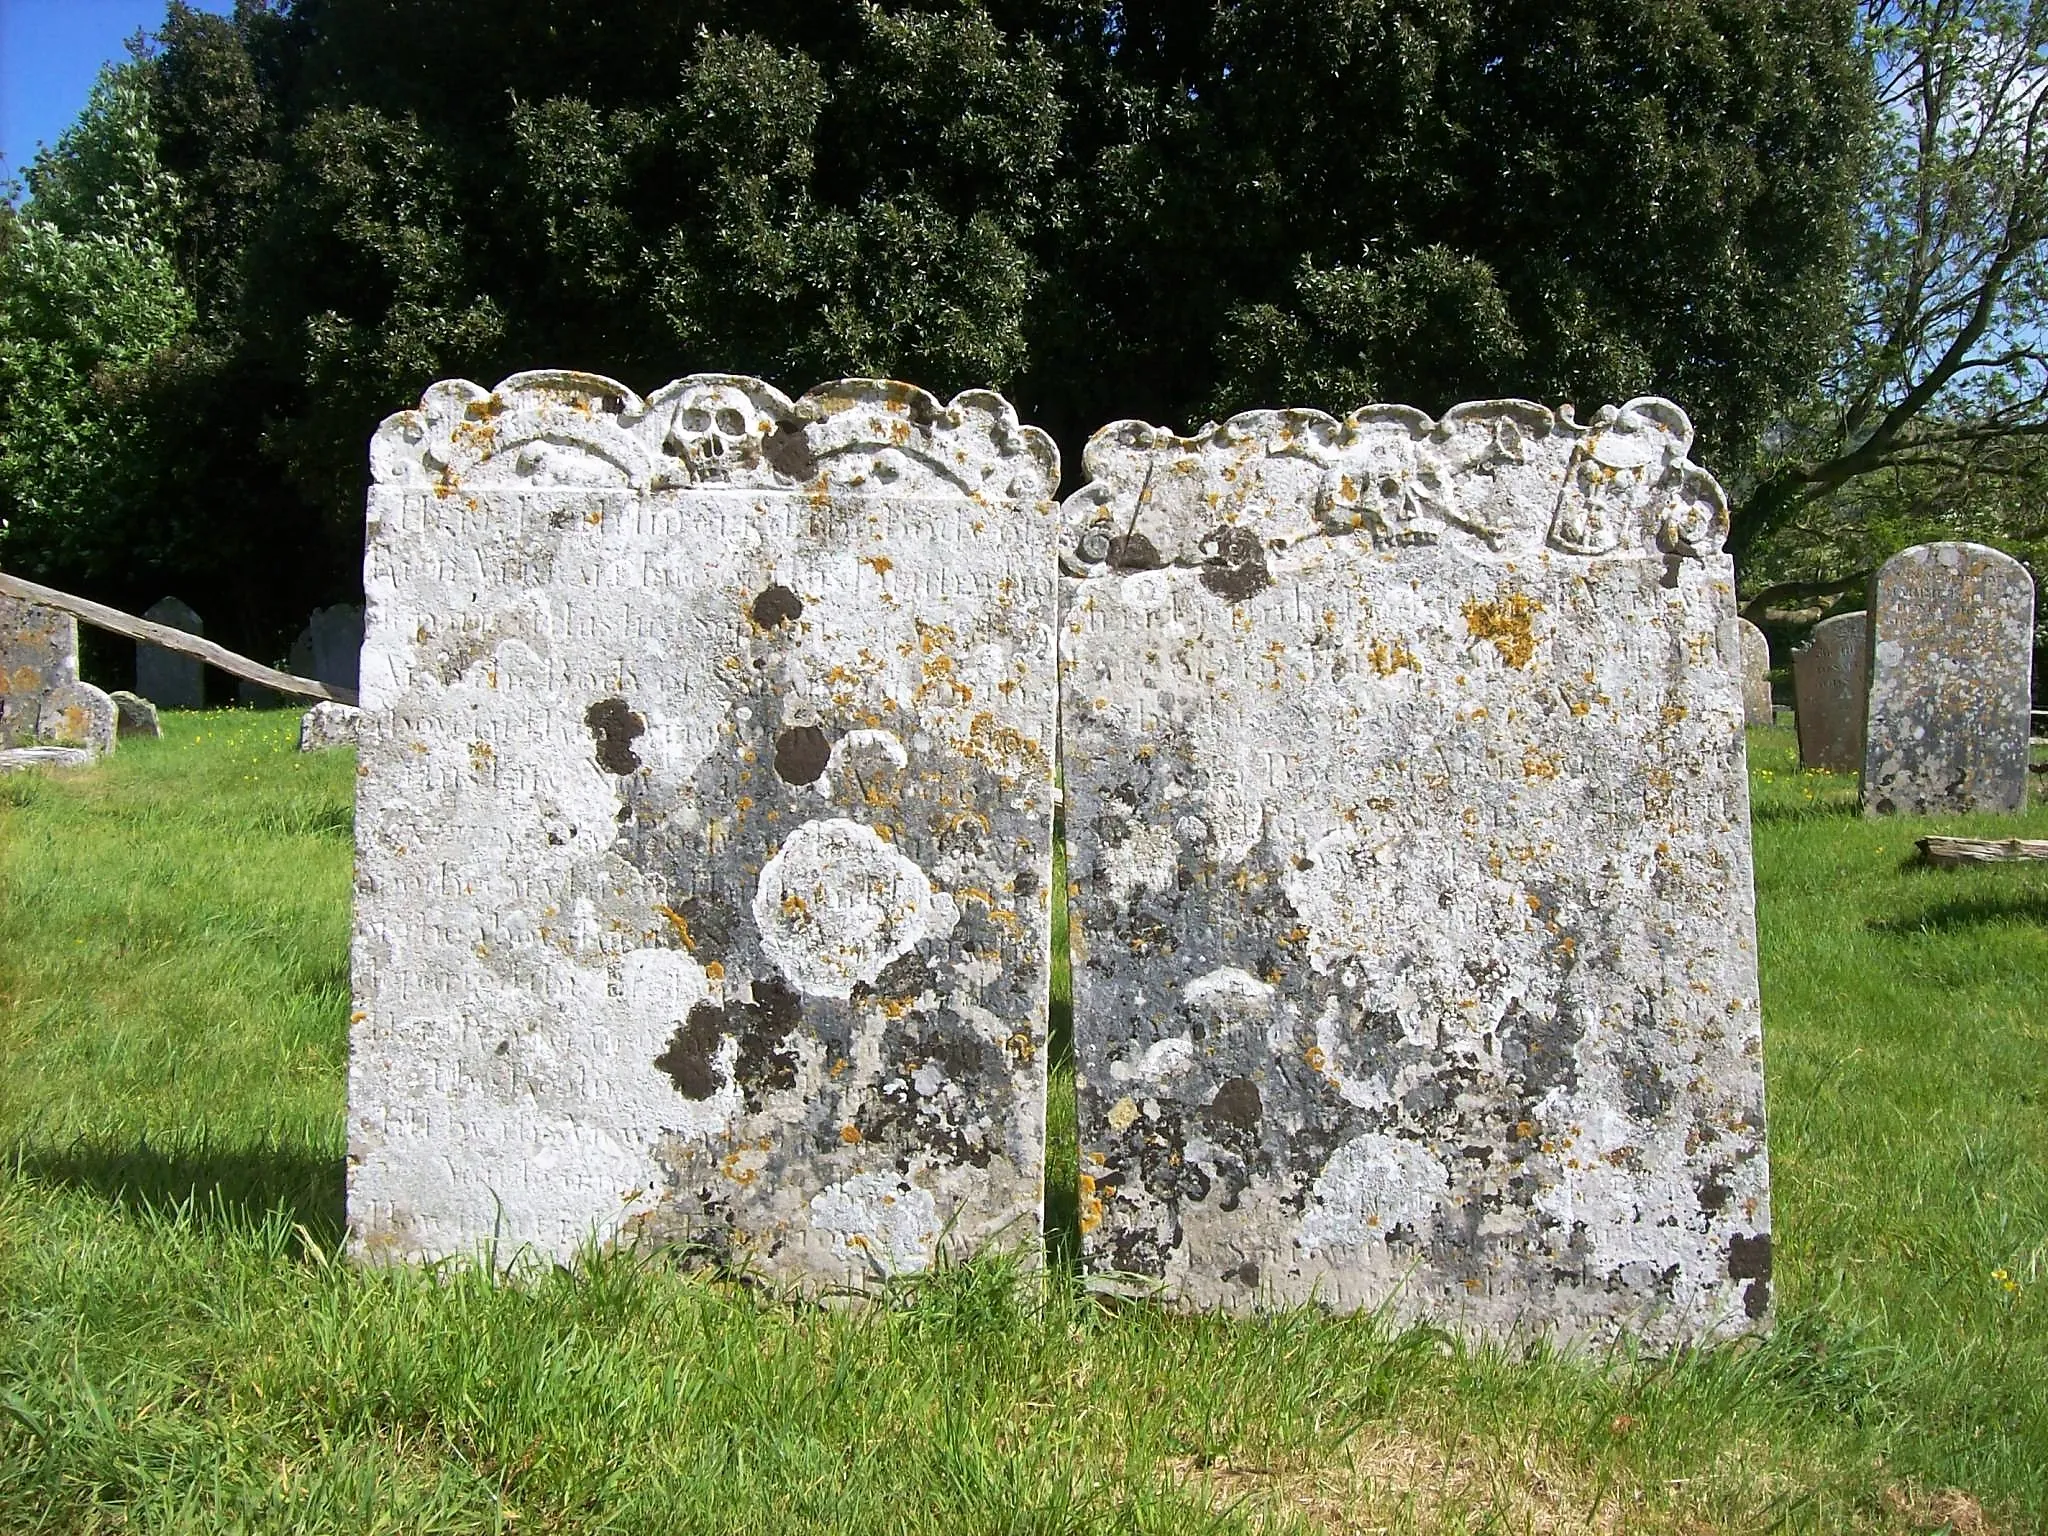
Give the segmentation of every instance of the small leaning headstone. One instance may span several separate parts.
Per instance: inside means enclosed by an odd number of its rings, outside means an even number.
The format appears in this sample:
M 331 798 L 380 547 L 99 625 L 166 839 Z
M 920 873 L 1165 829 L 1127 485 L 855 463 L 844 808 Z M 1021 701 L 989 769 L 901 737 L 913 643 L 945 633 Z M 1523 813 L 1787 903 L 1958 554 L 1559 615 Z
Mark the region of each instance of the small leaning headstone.
M 136 643 L 136 692 L 163 709 L 199 709 L 204 707 L 204 662 L 148 642 Z M 165 597 L 143 612 L 144 619 L 198 636 L 205 634 L 202 619 L 191 607 L 175 597 Z
M 1862 803 L 1866 814 L 1958 814 L 1978 811 L 2016 812 L 2025 808 L 2028 773 L 2034 595 L 2033 575 L 2016 559 L 1983 544 L 1944 541 L 1909 548 L 1884 563 L 1873 582 L 1870 615 L 1870 689 L 1863 757 Z
M 1756 625 L 1746 619 L 1737 618 L 1741 637 L 1742 687 L 1745 721 L 1748 726 L 1769 726 L 1773 724 L 1773 702 L 1769 676 L 1770 656 L 1768 639 Z
M 0 748 L 30 750 L 47 747 L 79 749 L 96 756 L 115 749 L 117 710 L 108 694 L 78 679 L 77 620 L 51 607 L 0 596 Z
M 1796 727 L 1801 767 L 1856 773 L 1862 766 L 1864 716 L 1869 692 L 1868 640 L 1869 614 L 1861 609 L 1820 620 L 1792 656 Z
M 302 717 L 298 748 L 301 753 L 357 744 L 360 712 L 358 708 L 331 701 L 322 701 L 309 708 Z
M 122 739 L 133 737 L 161 738 L 162 730 L 157 708 L 152 701 L 133 692 L 125 690 L 114 690 L 109 696 L 117 708 L 117 734 Z

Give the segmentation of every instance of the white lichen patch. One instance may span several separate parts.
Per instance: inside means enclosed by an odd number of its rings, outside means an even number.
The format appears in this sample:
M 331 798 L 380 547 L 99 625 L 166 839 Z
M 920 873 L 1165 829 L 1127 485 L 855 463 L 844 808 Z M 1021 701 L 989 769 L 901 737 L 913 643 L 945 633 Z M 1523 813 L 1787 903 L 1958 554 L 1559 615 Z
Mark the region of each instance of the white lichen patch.
M 837 1183 L 813 1197 L 809 1203 L 810 1227 L 829 1236 L 834 1252 L 851 1268 L 885 1277 L 923 1272 L 930 1267 L 940 1230 L 936 1204 L 931 1193 L 888 1174 L 868 1173 Z
M 803 992 L 834 998 L 849 997 L 855 984 L 874 981 L 884 966 L 927 938 L 949 934 L 959 913 L 952 897 L 934 889 L 922 869 L 887 845 L 871 828 L 844 818 L 829 818 L 801 825 L 762 869 L 752 906 L 764 950 Z
M 1403 1226 L 1412 1234 L 1427 1227 L 1449 1190 L 1444 1167 L 1424 1145 L 1391 1136 L 1368 1133 L 1344 1144 L 1333 1153 L 1311 1188 L 1309 1205 L 1294 1238 L 1303 1254 L 1316 1255 L 1335 1250 L 1356 1249 L 1370 1242 L 1382 1242 Z

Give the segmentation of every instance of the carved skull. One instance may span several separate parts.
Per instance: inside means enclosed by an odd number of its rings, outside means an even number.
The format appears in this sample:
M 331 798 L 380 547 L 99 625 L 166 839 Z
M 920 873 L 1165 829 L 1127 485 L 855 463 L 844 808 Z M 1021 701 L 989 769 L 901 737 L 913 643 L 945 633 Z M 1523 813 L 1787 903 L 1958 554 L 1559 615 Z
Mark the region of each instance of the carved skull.
M 695 481 L 730 481 L 753 467 L 761 457 L 762 439 L 751 401 L 739 390 L 728 385 L 712 385 L 687 395 L 678 405 L 663 446 L 684 461 Z
M 1428 443 L 1418 443 L 1404 432 L 1366 435 L 1339 465 L 1333 511 L 1341 513 L 1348 501 L 1351 513 L 1350 525 L 1364 529 L 1376 543 L 1434 543 L 1445 523 L 1457 521 L 1454 494 L 1438 452 Z

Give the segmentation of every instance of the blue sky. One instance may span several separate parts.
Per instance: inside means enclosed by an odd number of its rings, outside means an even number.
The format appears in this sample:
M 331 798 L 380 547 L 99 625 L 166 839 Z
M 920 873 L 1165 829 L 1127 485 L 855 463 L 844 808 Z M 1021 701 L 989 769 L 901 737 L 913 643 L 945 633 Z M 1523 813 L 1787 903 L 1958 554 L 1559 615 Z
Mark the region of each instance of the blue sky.
M 0 0 L 0 177 L 18 177 L 33 158 L 38 142 L 53 144 L 79 113 L 102 64 L 124 58 L 124 42 L 138 31 L 161 25 L 168 0 Z M 225 13 L 232 10 L 232 0 L 192 0 L 196 9 Z

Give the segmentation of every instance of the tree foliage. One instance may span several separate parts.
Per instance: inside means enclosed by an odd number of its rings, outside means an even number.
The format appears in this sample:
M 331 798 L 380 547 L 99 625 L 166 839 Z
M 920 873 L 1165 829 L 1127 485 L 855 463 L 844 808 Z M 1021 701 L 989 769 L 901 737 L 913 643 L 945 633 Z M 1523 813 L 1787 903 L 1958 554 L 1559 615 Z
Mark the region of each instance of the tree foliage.
M 156 504 L 171 523 L 209 525 L 215 562 L 182 595 L 233 609 L 229 631 L 280 630 L 355 580 L 367 434 L 437 377 L 570 365 L 649 387 L 691 370 L 756 372 L 792 390 L 841 374 L 896 374 L 941 392 L 993 384 L 1059 437 L 1074 473 L 1086 433 L 1118 416 L 1186 426 L 1235 409 L 1282 402 L 1344 410 L 1378 397 L 1439 409 L 1463 397 L 1514 394 L 1595 404 L 1654 389 L 1683 400 L 1701 426 L 1707 460 L 1739 454 L 1808 383 L 1833 343 L 1868 101 L 1850 0 L 1207 0 L 682 0 L 504 0 L 483 13 L 461 0 L 243 0 L 230 20 L 173 2 L 146 71 L 158 157 L 178 189 L 165 246 L 192 311 L 171 387 L 155 392 Z M 236 583 L 236 562 L 258 551 L 293 562 L 291 579 Z
M 1735 547 L 1757 568 L 1755 602 L 1851 591 L 1865 571 L 1919 534 L 2038 541 L 2042 492 L 2048 489 L 2048 4 L 2041 0 L 1870 0 L 1863 36 L 1876 70 L 1878 116 L 1864 189 L 1849 315 L 1842 341 L 1811 395 L 1787 412 L 1737 519 Z

